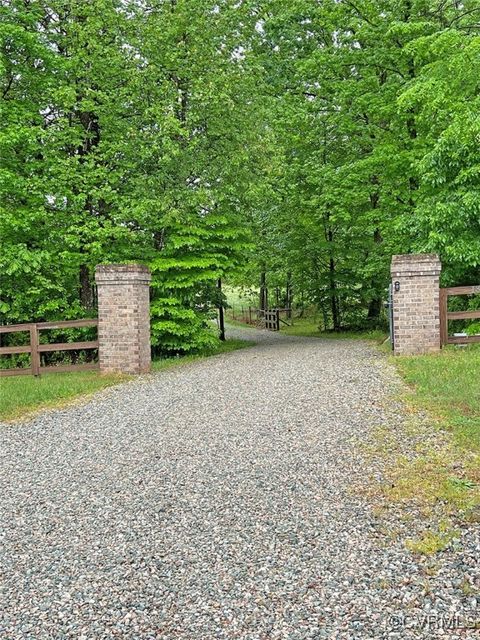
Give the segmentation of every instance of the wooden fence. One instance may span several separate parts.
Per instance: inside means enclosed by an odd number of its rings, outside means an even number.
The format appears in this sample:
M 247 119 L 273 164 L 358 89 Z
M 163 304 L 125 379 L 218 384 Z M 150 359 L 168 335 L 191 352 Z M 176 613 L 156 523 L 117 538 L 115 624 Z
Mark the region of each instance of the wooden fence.
M 471 286 L 464 286 L 444 288 L 440 288 L 440 325 L 441 345 L 454 344 L 464 344 L 480 342 L 480 335 L 468 336 L 450 336 L 448 332 L 448 321 L 453 320 L 480 319 L 480 309 L 476 310 L 460 311 L 448 311 L 448 299 L 450 296 L 480 294 L 480 285 L 475 285 Z
M 236 311 L 233 304 L 230 308 L 231 319 L 239 321 L 249 325 L 253 325 L 258 329 L 266 329 L 274 331 L 279 331 L 280 327 L 280 322 L 290 327 L 293 322 L 289 322 L 280 316 L 285 312 L 287 320 L 292 318 L 292 310 L 288 308 L 275 308 L 266 310 L 250 307 L 240 307 L 240 313 Z
M 40 344 L 39 331 L 50 329 L 67 329 L 98 326 L 98 319 L 86 319 L 80 320 L 53 322 L 30 323 L 0 326 L 0 334 L 22 332 L 29 332 L 30 340 L 28 345 L 0 347 L 0 355 L 6 355 L 28 353 L 31 357 L 31 366 L 26 368 L 0 369 L 0 377 L 16 375 L 33 375 L 37 376 L 43 373 L 87 370 L 98 369 L 98 363 L 90 363 L 71 365 L 47 366 L 41 366 L 40 354 L 45 352 L 93 349 L 98 349 L 98 340 L 77 342 Z

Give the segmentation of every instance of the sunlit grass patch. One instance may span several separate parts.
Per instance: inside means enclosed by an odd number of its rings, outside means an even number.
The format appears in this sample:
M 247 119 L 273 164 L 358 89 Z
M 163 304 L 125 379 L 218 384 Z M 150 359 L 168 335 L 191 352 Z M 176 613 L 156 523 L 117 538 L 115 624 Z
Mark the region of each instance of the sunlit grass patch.
M 419 553 L 432 554 L 446 547 L 459 526 L 463 526 L 480 521 L 480 349 L 476 346 L 464 348 L 448 348 L 434 355 L 391 358 L 409 388 L 404 394 L 403 421 L 396 430 L 386 426 L 375 431 L 372 446 L 367 449 L 368 456 L 383 460 L 385 467 L 385 475 L 377 490 L 386 509 L 394 509 L 403 520 L 403 513 L 415 525 L 416 535 L 406 542 L 408 548 Z M 423 533 L 417 533 L 423 527 Z
M 480 453 L 480 344 L 461 348 L 455 347 L 444 349 L 440 353 L 431 355 L 395 358 L 394 362 L 405 381 L 414 390 L 407 400 L 416 406 L 426 408 L 438 417 L 442 426 L 452 432 L 453 436 L 460 447 Z
M 391 482 L 384 490 L 386 498 L 390 500 L 416 504 L 420 508 L 442 504 L 442 512 L 450 517 L 457 518 L 465 517 L 480 504 L 480 485 L 475 480 L 473 472 L 476 464 L 476 457 L 470 456 L 466 459 L 461 460 L 455 447 L 443 447 L 438 450 L 428 451 L 409 460 L 404 456 L 399 456 L 389 474 Z
M 370 340 L 380 344 L 387 338 L 387 334 L 382 330 L 346 331 L 335 332 L 331 331 L 321 331 L 319 327 L 319 320 L 311 317 L 304 318 L 294 318 L 292 327 L 281 323 L 280 332 L 286 335 L 335 339 L 347 339 Z
M 419 537 L 410 539 L 406 541 L 406 546 L 411 552 L 427 555 L 432 555 L 445 549 L 454 539 L 458 537 L 458 532 L 451 529 L 449 523 L 444 523 L 434 530 L 425 530 Z
M 114 374 L 102 375 L 97 371 L 85 371 L 81 372 L 64 372 L 43 374 L 39 377 L 29 376 L 13 376 L 0 379 L 0 419 L 9 420 L 20 418 L 35 411 L 46 408 L 52 408 L 64 405 L 68 401 L 83 396 L 87 396 L 94 392 L 130 379 L 128 376 Z

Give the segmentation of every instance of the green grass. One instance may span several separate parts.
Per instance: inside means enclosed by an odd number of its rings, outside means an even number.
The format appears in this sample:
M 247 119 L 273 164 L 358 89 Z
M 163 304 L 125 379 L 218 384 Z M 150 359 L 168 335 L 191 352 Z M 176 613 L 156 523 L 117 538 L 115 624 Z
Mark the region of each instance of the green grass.
M 338 339 L 356 339 L 369 340 L 381 343 L 387 338 L 387 334 L 381 330 L 357 331 L 347 331 L 335 332 L 331 331 L 323 332 L 319 330 L 318 321 L 310 317 L 305 318 L 295 318 L 293 321 L 293 326 L 287 326 L 281 323 L 281 333 L 286 335 Z
M 42 409 L 62 406 L 76 399 L 87 396 L 92 393 L 113 385 L 130 380 L 132 376 L 108 374 L 101 375 L 96 371 L 86 371 L 82 372 L 69 372 L 44 374 L 38 378 L 31 376 L 13 376 L 0 379 L 0 420 L 15 420 Z M 187 363 L 206 357 L 251 346 L 252 342 L 235 339 L 230 339 L 219 344 L 219 346 L 195 355 L 157 360 L 152 363 L 152 371 L 159 371 L 170 367 Z
M 421 356 L 397 357 L 391 359 L 411 389 L 405 396 L 406 429 L 415 439 L 416 444 L 409 452 L 405 452 L 401 431 L 387 430 L 378 436 L 375 455 L 386 458 L 386 478 L 382 490 L 387 505 L 396 504 L 413 505 L 430 528 L 418 538 L 407 541 L 407 547 L 412 551 L 429 555 L 442 550 L 451 541 L 459 522 L 465 525 L 480 521 L 480 348 L 476 345 L 464 348 L 450 347 L 436 354 Z M 435 532 L 435 519 L 437 523 L 438 532 Z M 419 409 L 428 410 L 419 414 Z M 405 513 L 410 513 L 410 506 Z
M 38 378 L 31 376 L 14 376 L 0 379 L 0 419 L 5 420 L 16 419 L 43 408 L 59 406 L 72 399 L 87 395 L 110 386 L 129 379 L 129 376 L 113 375 L 101 375 L 95 371 L 86 371 L 82 372 L 54 373 L 45 374 Z
M 305 337 L 314 337 L 330 339 L 369 340 L 381 345 L 387 338 L 388 334 L 382 330 L 346 331 L 337 332 L 329 331 L 320 331 L 317 320 L 310 316 L 303 318 L 293 318 L 293 325 L 288 326 L 282 322 L 280 324 L 280 334 L 287 335 Z M 226 322 L 233 326 L 245 328 L 256 328 L 252 325 L 248 325 L 238 320 L 234 320 L 231 316 L 231 311 L 228 309 Z M 291 324 L 291 319 L 286 321 Z M 282 313 L 282 319 L 285 319 Z
M 406 546 L 410 551 L 424 555 L 432 555 L 444 550 L 449 545 L 451 541 L 458 537 L 458 532 L 452 531 L 448 523 L 442 531 L 442 527 L 438 527 L 438 531 L 426 531 L 418 538 L 410 539 L 406 541 Z
M 417 405 L 427 408 L 438 416 L 442 425 L 450 431 L 459 445 L 465 448 L 480 451 L 480 349 L 476 344 L 468 347 L 451 347 L 444 349 L 438 354 L 422 356 L 398 357 L 393 360 L 405 381 L 415 389 L 412 399 Z

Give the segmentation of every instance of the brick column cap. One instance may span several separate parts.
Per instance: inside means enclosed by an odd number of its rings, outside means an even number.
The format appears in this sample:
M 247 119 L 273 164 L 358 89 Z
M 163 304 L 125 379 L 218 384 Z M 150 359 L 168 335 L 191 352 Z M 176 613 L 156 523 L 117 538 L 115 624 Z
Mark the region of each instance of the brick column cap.
M 104 265 L 97 265 L 95 269 L 95 280 L 97 284 L 107 285 L 112 284 L 131 282 L 148 284 L 151 280 L 151 274 L 150 270 L 147 266 L 140 264 L 108 264 Z
M 392 278 L 415 276 L 439 276 L 441 272 L 441 263 L 438 254 L 402 254 L 392 256 L 391 267 L 391 274 Z

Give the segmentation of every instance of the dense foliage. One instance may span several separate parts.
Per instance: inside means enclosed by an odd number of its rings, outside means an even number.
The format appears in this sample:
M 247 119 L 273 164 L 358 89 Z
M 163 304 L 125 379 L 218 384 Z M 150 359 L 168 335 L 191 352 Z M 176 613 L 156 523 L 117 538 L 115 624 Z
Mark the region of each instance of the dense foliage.
M 95 263 L 136 260 L 149 264 L 153 272 L 152 331 L 154 344 L 162 351 L 195 350 L 212 340 L 206 321 L 219 300 L 218 277 L 249 286 L 262 283 L 263 299 L 277 287 L 287 304 L 293 295 L 297 304 L 317 304 L 328 327 L 379 323 L 392 252 L 439 251 L 445 266 L 446 283 L 474 283 L 480 276 L 480 8 L 476 0 L 459 3 L 421 0 L 274 0 L 233 2 L 226 0 L 11 0 L 0 3 L 0 47 L 1 91 L 0 180 L 2 255 L 2 318 L 4 322 L 81 317 L 96 305 L 92 283 Z
M 288 272 L 293 279 L 297 302 L 315 302 L 323 311 L 326 328 L 380 322 L 392 253 L 439 251 L 444 266 L 444 284 L 466 284 L 480 281 L 480 102 L 480 6 L 476 0 L 459 3 L 418 0 L 336 0 L 279 2 L 272 2 L 262 19 L 259 52 L 268 78 L 271 122 L 283 155 L 276 200 L 266 219 L 262 211 L 257 217 L 270 239 L 258 261 L 258 271 L 268 270 L 271 284 L 286 286 Z

